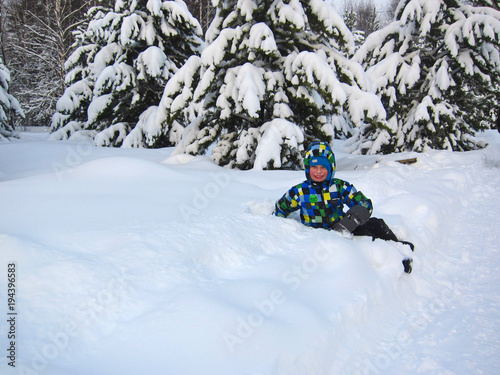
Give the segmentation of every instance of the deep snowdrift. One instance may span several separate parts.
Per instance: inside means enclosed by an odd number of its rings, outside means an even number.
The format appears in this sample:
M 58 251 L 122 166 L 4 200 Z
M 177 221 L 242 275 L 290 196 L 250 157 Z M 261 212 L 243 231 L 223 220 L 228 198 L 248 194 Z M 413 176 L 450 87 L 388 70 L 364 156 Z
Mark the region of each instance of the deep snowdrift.
M 347 239 L 336 233 L 306 228 L 296 218 L 282 219 L 270 215 L 275 201 L 292 185 L 304 179 L 303 172 L 281 171 L 236 171 L 216 167 L 207 157 L 170 156 L 172 150 L 112 149 L 94 148 L 83 142 L 48 142 L 43 135 L 25 135 L 22 141 L 0 144 L 0 255 L 1 348 L 0 368 L 2 374 L 96 375 L 122 374 L 203 375 L 326 374 L 496 374 L 500 372 L 500 290 L 498 216 L 500 209 L 500 135 L 492 130 L 482 135 L 490 144 L 485 150 L 463 153 L 439 152 L 382 156 L 354 156 L 342 153 L 342 141 L 335 144 L 339 178 L 349 181 L 371 198 L 375 206 L 374 216 L 383 217 L 399 237 L 415 243 L 413 274 L 404 274 L 401 259 L 410 253 L 408 246 L 365 238 Z M 15 264 L 15 314 L 9 315 L 8 264 Z M 404 166 L 395 160 L 417 156 L 418 163 Z

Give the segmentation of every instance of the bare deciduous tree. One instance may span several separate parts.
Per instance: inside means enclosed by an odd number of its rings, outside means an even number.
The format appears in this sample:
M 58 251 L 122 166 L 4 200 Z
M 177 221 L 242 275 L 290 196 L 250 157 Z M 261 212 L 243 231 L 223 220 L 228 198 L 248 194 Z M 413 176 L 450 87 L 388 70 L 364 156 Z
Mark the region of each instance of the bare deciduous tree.
M 21 101 L 26 117 L 16 125 L 48 125 L 58 99 L 64 91 L 65 62 L 71 52 L 74 41 L 73 33 L 82 23 L 85 19 L 84 14 L 92 6 L 105 4 L 110 5 L 115 1 L 83 0 L 12 0 L 6 4 L 7 27 L 5 31 L 5 54 L 12 77 L 11 91 Z
M 343 5 L 344 9 L 343 13 L 344 17 L 344 20 L 352 32 L 361 32 L 364 38 L 365 38 L 374 31 L 380 28 L 380 16 L 379 11 L 372 0 L 346 0 Z
M 185 2 L 192 15 L 199 21 L 204 31 L 206 31 L 213 18 L 215 14 L 215 9 L 212 5 L 210 0 L 185 0 Z
M 374 5 L 373 0 L 363 0 L 359 2 L 355 8 L 358 16 L 356 28 L 365 32 L 365 37 L 367 36 L 379 28 L 379 23 L 376 6 Z

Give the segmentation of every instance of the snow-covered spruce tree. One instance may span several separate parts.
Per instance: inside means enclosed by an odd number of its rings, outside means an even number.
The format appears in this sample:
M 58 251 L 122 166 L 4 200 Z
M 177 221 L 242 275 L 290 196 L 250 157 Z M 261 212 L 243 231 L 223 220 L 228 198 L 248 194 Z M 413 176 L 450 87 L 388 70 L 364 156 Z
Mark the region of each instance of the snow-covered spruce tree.
M 200 25 L 189 12 L 184 2 L 180 0 L 167 1 L 157 0 L 116 0 L 114 11 L 96 6 L 89 11 L 89 21 L 86 29 L 77 34 L 78 46 L 66 63 L 67 73 L 66 78 L 67 88 L 57 104 L 57 110 L 52 119 L 52 137 L 56 139 L 65 139 L 77 133 L 92 137 L 97 145 L 108 146 L 120 146 L 125 143 L 130 146 L 158 147 L 170 144 L 158 127 L 150 126 L 151 122 L 140 121 L 149 108 L 158 104 L 167 81 L 191 55 L 198 54 L 202 43 Z
M 203 154 L 210 148 L 213 158 L 218 164 L 242 169 L 257 168 L 268 169 L 301 167 L 303 147 L 313 140 L 331 141 L 334 136 L 334 118 L 338 124 L 337 133 L 348 133 L 350 127 L 362 124 L 384 122 L 385 111 L 377 96 L 366 91 L 366 79 L 362 66 L 348 59 L 354 49 L 353 36 L 339 15 L 323 0 L 214 0 L 216 15 L 207 32 L 206 39 L 207 45 L 200 57 L 192 57 L 166 85 L 158 116 L 167 130 L 178 134 L 180 129 L 186 127 L 176 152 Z
M 497 10 L 500 10 L 500 1 L 498 0 L 469 0 L 476 6 L 486 6 L 491 7 Z
M 395 21 L 383 29 L 370 35 L 354 58 L 363 64 L 386 108 L 388 121 L 395 136 L 385 141 L 374 144 L 371 140 L 377 129 L 368 127 L 359 135 L 366 141 L 358 148 L 366 152 L 387 152 L 410 150 L 421 151 L 427 149 L 469 150 L 479 147 L 473 136 L 475 132 L 489 127 L 494 119 L 493 114 L 500 97 L 500 54 L 499 50 L 500 30 L 500 13 L 491 8 L 469 6 L 455 0 L 403 0 L 399 5 Z
M 4 140 L 16 136 L 15 130 L 12 124 L 12 116 L 17 115 L 24 117 L 24 114 L 17 99 L 13 95 L 9 94 L 10 74 L 9 69 L 5 66 L 1 57 L 0 58 L 0 140 Z

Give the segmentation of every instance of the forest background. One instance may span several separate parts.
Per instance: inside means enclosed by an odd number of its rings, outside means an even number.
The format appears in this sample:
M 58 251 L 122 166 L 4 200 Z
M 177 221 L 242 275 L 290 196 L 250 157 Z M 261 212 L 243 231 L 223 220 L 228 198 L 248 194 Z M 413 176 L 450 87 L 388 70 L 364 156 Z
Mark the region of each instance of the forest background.
M 369 0 L 347 0 L 343 2 L 325 1 L 334 6 L 355 40 L 355 50 L 345 49 L 342 35 L 325 42 L 318 38 L 313 40 L 322 47 L 311 46 L 313 53 L 325 50 L 341 84 L 360 91 L 354 94 L 348 93 L 347 104 L 326 101 L 330 106 L 314 107 L 304 120 L 296 115 L 292 119 L 303 131 L 290 135 L 291 124 L 281 125 L 282 139 L 278 141 L 281 156 L 263 158 L 261 168 L 300 167 L 300 157 L 291 151 L 294 147 L 299 150 L 313 138 L 330 139 L 339 136 L 358 138 L 353 144 L 362 153 L 403 151 L 407 149 L 419 151 L 426 147 L 463 151 L 483 146 L 470 140 L 475 131 L 492 128 L 499 117 L 495 110 L 498 106 L 500 65 L 498 60 L 500 27 L 499 2 L 493 0 L 465 1 L 390 1 L 386 4 L 376 4 Z M 139 2 L 102 0 L 83 1 L 57 0 L 48 1 L 26 0 L 0 0 L 1 54 L 4 76 L 2 84 L 10 99 L 11 107 L 4 108 L 2 135 L 8 137 L 16 127 L 52 126 L 52 131 L 60 130 L 59 139 L 67 138 L 79 130 L 89 130 L 98 145 L 123 146 L 126 136 L 134 130 L 130 119 L 122 120 L 114 112 L 111 120 L 93 123 L 86 117 L 81 129 L 75 129 L 67 108 L 57 109 L 57 103 L 71 84 L 72 67 L 70 60 L 75 51 L 85 46 L 90 24 L 94 20 L 89 9 L 115 9 L 119 2 L 122 10 L 132 11 L 139 9 Z M 248 169 L 258 162 L 250 157 L 266 134 L 251 121 L 234 130 L 224 125 L 214 124 L 198 113 L 199 125 L 196 134 L 181 145 L 181 151 L 197 154 L 206 152 L 217 141 L 218 163 Z M 246 12 L 239 1 L 185 0 L 187 7 L 202 30 L 186 32 L 207 39 L 210 26 L 227 24 L 226 5 L 239 3 L 235 12 Z M 142 139 L 129 141 L 128 145 L 139 147 L 155 147 L 172 146 L 181 143 L 173 123 L 178 122 L 185 128 L 195 121 L 185 113 L 197 110 L 186 104 L 182 115 L 169 108 L 170 123 L 162 128 L 163 135 L 149 134 L 142 128 Z M 374 116 L 369 113 L 374 105 L 359 101 L 364 117 L 358 119 L 352 108 L 346 109 L 353 96 L 374 92 L 384 106 L 386 118 L 381 118 L 379 108 Z M 367 71 L 372 67 L 370 87 L 363 87 L 357 71 L 345 62 L 331 57 L 330 50 L 361 65 Z M 350 124 L 333 125 L 335 132 L 324 132 L 321 126 L 310 131 L 301 124 L 314 120 L 332 123 L 332 116 L 347 118 Z M 141 97 L 141 109 L 156 105 L 170 94 L 162 91 L 166 78 L 152 95 Z M 330 88 L 313 81 L 309 102 L 317 101 L 316 96 L 328 97 Z M 389 82 L 389 86 L 377 86 L 375 66 L 397 70 L 391 77 L 379 72 L 379 76 Z M 387 52 L 391 46 L 402 58 L 396 64 L 384 62 L 395 55 Z M 180 70 L 187 59 L 176 61 L 169 78 Z M 419 78 L 409 74 L 402 78 L 405 70 L 413 73 L 417 65 L 414 55 L 418 55 Z M 204 146 L 201 141 L 202 135 L 212 131 L 216 133 Z M 220 26 L 212 35 L 210 42 L 214 43 L 222 33 Z M 397 115 L 413 111 L 414 117 L 401 119 Z M 301 112 L 310 103 L 290 109 Z M 260 119 L 259 126 L 270 123 L 269 119 Z M 87 117 L 91 117 L 90 110 L 92 103 L 87 103 Z M 391 123 L 389 116 L 398 117 L 397 124 Z M 247 113 L 237 113 L 238 118 L 248 118 Z M 366 45 L 367 36 L 378 34 Z M 439 9 L 432 9 L 431 4 L 441 4 Z M 377 55 L 376 50 L 386 51 L 386 55 Z M 461 17 L 469 18 L 460 27 Z M 347 82 L 345 76 L 350 74 L 354 77 Z M 325 108 L 329 118 L 324 120 Z M 436 38 L 436 30 L 443 33 Z M 140 122 L 138 110 L 135 120 Z M 178 119 L 184 115 L 184 123 Z M 335 24 L 337 31 L 343 29 Z
M 65 63 L 75 48 L 75 31 L 85 27 L 88 22 L 86 14 L 91 7 L 100 6 L 113 8 L 116 0 L 0 0 L 1 59 L 10 72 L 10 80 L 9 93 L 19 100 L 25 117 L 14 116 L 9 119 L 12 125 L 20 127 L 49 126 L 58 100 L 63 94 L 66 87 L 64 79 L 66 74 Z M 210 0 L 186 0 L 185 4 L 206 29 L 215 12 Z

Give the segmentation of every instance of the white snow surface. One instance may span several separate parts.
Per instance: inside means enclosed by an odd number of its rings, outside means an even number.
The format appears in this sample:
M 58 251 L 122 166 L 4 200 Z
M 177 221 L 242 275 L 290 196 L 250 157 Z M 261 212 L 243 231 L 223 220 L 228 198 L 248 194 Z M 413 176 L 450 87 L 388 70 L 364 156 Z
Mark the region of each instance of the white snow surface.
M 405 245 L 363 237 L 345 238 L 338 233 L 304 227 L 295 216 L 285 219 L 271 216 L 274 204 L 287 189 L 305 179 L 302 171 L 240 171 L 221 168 L 205 157 L 172 155 L 172 149 L 136 149 L 96 148 L 82 141 L 49 141 L 46 134 L 23 134 L 20 140 L 0 143 L 0 301 L 1 307 L 0 367 L 2 375 L 21 374 L 71 375 L 150 374 L 166 375 L 369 374 L 399 375 L 422 374 L 443 375 L 500 374 L 500 271 L 498 217 L 500 210 L 500 134 L 492 130 L 479 135 L 490 144 L 483 150 L 461 153 L 438 151 L 377 156 L 347 155 L 344 142 L 336 141 L 337 177 L 351 182 L 374 202 L 374 216 L 383 218 L 400 238 L 414 242 L 414 254 Z M 8 264 L 15 264 L 15 338 L 9 340 L 7 281 Z M 404 274 L 401 260 L 410 254 L 414 260 L 413 274 Z M 395 160 L 417 157 L 416 164 L 402 165 Z M 7 358 L 13 340 L 14 357 Z

